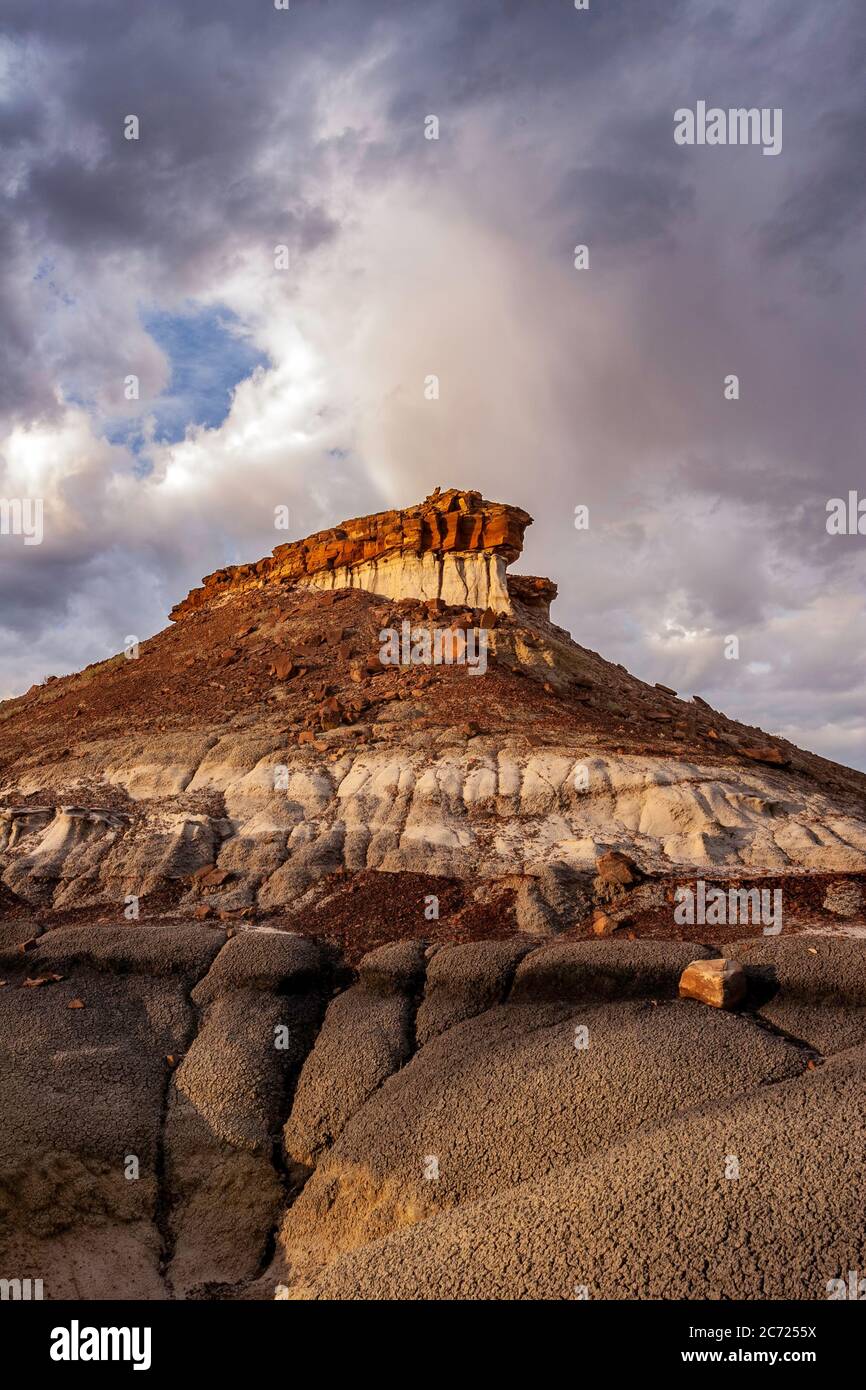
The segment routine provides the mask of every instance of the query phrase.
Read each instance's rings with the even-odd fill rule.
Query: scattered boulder
[[[786,767],[790,764],[790,759],[781,750],[774,746],[741,746],[740,751],[744,756],[754,761],[773,766]]]
[[[626,887],[630,887],[637,883],[643,876],[643,872],[635,862],[628,856],[620,851],[610,850],[599,856],[596,866],[597,876],[603,878],[606,882],[616,883]]]
[[[388,669],[382,662],[376,661],[368,661],[363,663],[359,663],[352,666],[350,672],[350,677],[355,683],[359,683],[367,679],[385,674]]]
[[[610,850],[599,856],[596,863],[596,876],[593,882],[593,890],[596,898],[603,902],[608,902],[623,895],[638,884],[644,877],[643,871],[630,857],[620,851]]]
[[[275,658],[270,667],[270,673],[278,680],[288,680],[298,673],[298,668],[288,653],[280,652]]]
[[[681,998],[690,998],[717,1008],[734,1009],[741,1003],[747,992],[747,977],[743,968],[737,961],[722,959],[697,960],[690,963],[683,972],[679,984],[679,994]]]
[[[605,912],[599,909],[593,909],[591,926],[593,934],[599,937],[603,937],[611,935],[618,927],[619,923]]]
[[[337,728],[343,721],[343,710],[341,705],[334,695],[329,695],[318,708],[317,717],[321,728],[326,730]]]
[[[233,877],[232,871],[214,868],[209,868],[204,873],[197,876],[199,885],[204,888],[217,888],[222,886]]]

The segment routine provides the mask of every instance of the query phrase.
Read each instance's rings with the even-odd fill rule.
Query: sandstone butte
[[[866,1101],[866,778],[607,661],[547,618],[552,583],[507,575],[531,518],[524,511],[452,489],[409,509],[355,520],[209,577],[131,660],[122,653],[0,704],[0,1274],[44,1280],[46,1299],[573,1299],[578,1286],[592,1299],[823,1299],[837,1274],[864,1268],[863,1124]],[[455,667],[384,666],[378,658],[382,627],[435,623],[488,629],[489,663],[481,680]],[[676,925],[677,888],[699,880],[725,886],[731,910],[752,889],[783,892],[783,932],[770,937],[753,916]],[[125,1155],[140,1161],[139,1181],[129,1181]],[[740,1180],[724,1181],[733,1155]]]
[[[203,578],[203,584],[173,608],[170,617],[176,621],[226,595],[275,584],[333,588],[358,587],[390,597],[438,598],[507,612],[511,595],[524,601],[548,604],[558,591],[549,580],[529,577],[505,578],[505,568],[521,554],[524,531],[533,519],[522,508],[484,500],[478,491],[438,488],[420,504],[403,510],[391,510],[349,520],[295,542],[282,544],[259,562],[222,568]]]

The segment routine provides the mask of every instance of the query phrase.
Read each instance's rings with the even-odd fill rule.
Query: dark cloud
[[[824,259],[853,237],[861,238],[866,212],[866,183],[863,178],[863,163],[866,146],[866,104],[866,99],[858,109],[825,113],[817,124],[813,157],[805,170],[801,170],[794,189],[766,221],[762,229],[762,243],[766,253],[777,256],[794,255]]]
[[[588,166],[574,171],[561,190],[561,195],[575,210],[573,222],[586,240],[610,253],[622,248],[632,248],[643,243],[664,243],[670,248],[674,243],[673,230],[681,225],[694,206],[694,195],[677,175],[667,170],[620,170],[604,166]]]
[[[153,0],[136,7],[105,0],[4,0],[0,116],[0,477],[7,496],[28,487],[52,506],[44,545],[23,551],[0,541],[6,692],[52,670],[75,667],[163,624],[167,607],[207,569],[271,549],[273,505],[290,503],[298,535],[358,510],[411,501],[435,483],[468,485],[527,506],[535,517],[524,567],[559,579],[559,617],[582,640],[654,679],[692,683],[736,712],[794,730],[803,741],[865,766],[863,547],[825,532],[825,499],[862,484],[862,158],[866,121],[858,86],[866,49],[866,13],[860,0],[818,6],[808,0],[593,0],[587,13],[562,0],[296,0],[282,13],[265,0]],[[272,364],[256,381],[239,383],[227,421],[189,402],[186,437],[167,447],[156,443],[182,367],[145,328],[162,317],[216,313],[223,305],[249,336],[252,358]],[[784,152],[676,147],[672,112],[699,99],[726,106],[782,106]],[[141,458],[106,441],[118,419],[131,419]],[[418,386],[429,371],[442,373],[442,400],[430,410]],[[590,504],[593,529],[580,540],[569,520],[576,503]],[[719,640],[738,631],[749,658],[724,662]],[[127,408],[121,392],[129,371],[141,378],[140,402]],[[590,244],[591,270],[573,270],[573,246]],[[290,272],[274,272],[275,244],[290,246]],[[725,402],[721,381],[735,371],[742,398]],[[423,140],[426,115],[440,117],[440,141]],[[128,113],[141,119],[140,141],[122,138]]]

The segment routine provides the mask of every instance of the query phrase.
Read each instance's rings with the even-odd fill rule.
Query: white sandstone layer
[[[322,589],[358,588],[392,600],[411,598],[426,600],[441,599],[445,604],[509,613],[513,610],[507,587],[505,559],[495,553],[440,553],[426,552],[418,556],[403,552],[353,566],[320,571],[300,582],[299,587]]]
[[[339,867],[444,874],[472,880],[541,874],[554,866],[588,874],[600,852],[613,847],[629,853],[650,873],[702,870],[762,873],[817,871],[863,872],[866,867],[866,819],[844,814],[822,792],[793,787],[772,771],[630,756],[598,756],[563,747],[527,753],[490,739],[430,752],[401,747],[345,751],[334,761],[280,747],[258,735],[235,733],[222,738],[182,768],[177,747],[163,750],[167,769],[159,769],[156,746],[138,750],[141,759],[102,763],[105,784],[125,788],[135,800],[131,817],[58,809],[50,817],[12,806],[3,816],[5,847],[3,880],[26,900],[61,904],[86,890],[92,901],[122,900],[213,863],[232,872],[234,891],[266,908],[292,903],[314,879]],[[165,802],[166,771],[172,784],[221,795],[225,814],[218,818],[182,809],[183,795]],[[41,778],[36,770],[26,791],[53,792],[57,769]],[[589,770],[589,790],[574,786],[578,766]]]

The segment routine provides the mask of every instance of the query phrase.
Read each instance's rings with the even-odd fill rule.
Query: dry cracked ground
[[[866,1230],[861,1191],[866,1125],[866,963],[860,940],[791,936],[739,941],[727,951],[747,967],[750,995],[736,1014],[676,997],[684,965],[716,952],[696,942],[511,940],[433,946],[409,939],[379,947],[350,971],[328,944],[287,932],[133,924],[45,930],[21,950],[20,929],[3,928],[2,1175],[3,1267],[43,1279],[47,1298],[541,1298],[825,1298],[828,1279],[866,1265]]]

